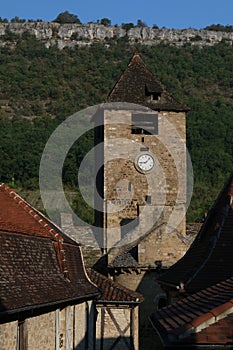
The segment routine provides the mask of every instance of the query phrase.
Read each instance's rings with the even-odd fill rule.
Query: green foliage
[[[190,38],[190,41],[201,41],[202,39],[203,38],[199,35],[195,35],[197,36]]]
[[[223,26],[225,25],[217,24],[213,24],[204,28],[206,30],[216,31],[229,32],[233,32],[233,26],[231,25]]]
[[[80,24],[81,24],[81,22],[78,17],[77,15],[71,14],[67,11],[60,13],[53,22],[56,22],[61,24],[70,23],[75,24],[73,23]]]
[[[0,48],[0,136],[1,140],[0,151],[0,180],[18,187],[33,189],[38,186],[38,173],[40,158],[49,135],[66,117],[84,108],[103,102],[107,95],[126,67],[133,50],[125,40],[111,41],[107,47],[98,42],[89,47],[76,47],[72,49],[67,48],[60,51],[54,46],[48,49],[27,32],[21,37],[13,36],[17,44],[14,50],[6,46]],[[215,46],[201,48],[189,46],[179,48],[163,44],[156,46],[137,46],[147,66],[176,98],[192,108],[187,117],[187,146],[191,156],[194,170],[195,182],[193,198],[188,214],[188,220],[200,220],[212,204],[227,177],[232,170],[233,139],[232,128],[233,102],[232,87],[233,55],[232,46],[223,42]],[[92,134],[87,134],[80,144],[75,144],[68,154],[63,170],[63,182],[71,188],[77,188],[77,171],[86,151],[92,147]],[[92,210],[82,202],[81,193],[72,204],[84,216],[86,212],[90,222],[92,221]]]
[[[131,22],[129,23],[122,23],[121,27],[127,31],[131,29],[132,28],[134,28],[134,24]]]
[[[4,18],[0,17],[0,23],[8,23],[9,22],[7,18]]]
[[[137,22],[137,27],[147,27],[147,24],[140,19],[138,19]]]
[[[11,23],[24,23],[27,21],[25,19],[21,19],[17,16],[15,16],[15,17],[11,19]]]
[[[100,24],[106,26],[111,26],[111,20],[107,18],[103,18],[102,20],[101,18]]]

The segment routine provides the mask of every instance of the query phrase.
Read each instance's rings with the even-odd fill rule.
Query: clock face
[[[141,154],[137,159],[137,166],[141,171],[146,172],[150,171],[154,166],[154,161],[153,157],[149,154]]]

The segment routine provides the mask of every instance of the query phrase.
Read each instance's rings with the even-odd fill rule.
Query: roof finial
[[[133,56],[139,56],[140,58],[140,52],[137,46],[135,45],[133,49]]]

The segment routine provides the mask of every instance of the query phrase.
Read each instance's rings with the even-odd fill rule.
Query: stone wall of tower
[[[135,225],[131,223],[133,227],[137,225],[128,236],[129,241],[136,239],[141,235],[145,234],[154,227],[167,223],[180,234],[185,235],[185,214],[186,192],[186,161],[185,138],[186,132],[184,112],[163,112],[159,113],[149,110],[145,113],[150,113],[152,118],[158,114],[158,135],[135,134],[131,133],[132,114],[138,111],[105,109],[104,114],[104,194],[106,214],[104,219],[107,230],[107,247],[111,247],[123,238],[124,229],[120,225],[136,218]],[[155,165],[152,171],[146,175],[137,170],[135,164],[138,154],[147,153],[152,154],[155,161]],[[175,219],[169,222],[173,212],[174,219],[176,215],[184,218],[177,223]]]

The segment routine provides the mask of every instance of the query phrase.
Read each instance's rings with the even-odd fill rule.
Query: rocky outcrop
[[[76,45],[90,45],[94,42],[99,41],[109,43],[109,40],[116,40],[122,38],[129,41],[130,44],[139,43],[149,45],[156,45],[162,42],[178,46],[182,46],[188,43],[201,46],[214,45],[224,40],[228,41],[230,45],[232,45],[233,39],[233,32],[226,32],[190,29],[168,29],[166,28],[156,29],[145,27],[136,27],[132,28],[128,31],[119,26],[104,26],[93,23],[87,24],[60,24],[52,22],[31,22],[27,23],[0,23],[0,37],[2,46],[6,42],[5,35],[8,33],[12,33],[20,35],[26,32],[28,32],[33,35],[39,40],[43,41],[47,47],[54,45],[56,45],[61,49],[65,47],[72,47]]]

